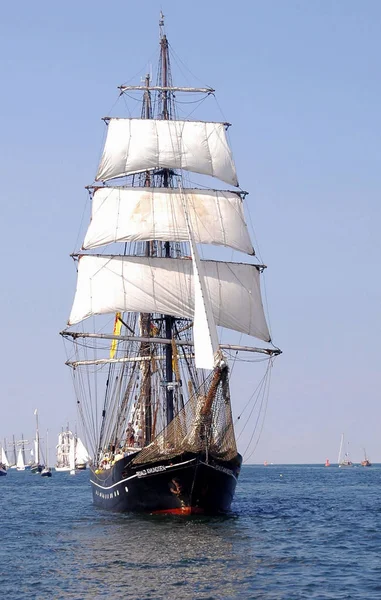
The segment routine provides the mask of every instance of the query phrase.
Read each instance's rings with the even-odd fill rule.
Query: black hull
[[[243,457],[237,455],[232,461],[207,460],[205,454],[188,454],[173,458],[169,461],[139,465],[130,465],[134,455],[123,458],[108,470],[97,471],[91,468],[91,481],[94,505],[103,509],[120,512],[142,512],[154,514],[222,514],[229,513]]]
[[[5,470],[0,469],[0,476],[5,476],[7,475],[7,471]]]

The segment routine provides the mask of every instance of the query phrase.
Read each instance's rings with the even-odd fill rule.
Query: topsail
[[[195,189],[178,189],[139,187],[104,187],[94,189],[91,220],[82,249],[89,249],[116,242],[126,242],[156,240],[189,241],[183,206],[183,199],[187,202],[190,224],[195,242],[200,243],[227,246],[248,254],[254,254],[243,212],[243,204],[239,192]]]
[[[223,123],[192,121],[145,119],[127,119],[113,118],[109,120],[106,142],[96,177],[96,181],[105,181],[156,168],[181,169],[215,177],[233,186],[238,186],[238,182],[235,167],[226,136],[225,127]]]

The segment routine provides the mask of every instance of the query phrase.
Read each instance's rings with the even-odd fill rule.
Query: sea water
[[[1,526],[0,561],[0,598],[5,600],[56,599],[205,599],[351,599],[372,600],[381,598],[381,466],[340,469],[336,466],[243,466],[231,516],[210,518],[121,515],[93,508],[88,471],[75,475],[54,472],[51,480],[26,472],[9,471],[7,477],[0,477]]]

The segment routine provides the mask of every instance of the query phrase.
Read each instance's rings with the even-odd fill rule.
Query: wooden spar
[[[83,253],[73,253],[69,255],[74,259],[79,259],[84,256],[98,257],[103,258],[109,259],[116,258],[141,258],[141,256],[135,255],[130,255],[114,254],[112,255],[96,253],[89,254]],[[263,264],[254,264],[239,262],[241,263],[234,263],[234,265],[243,265],[250,266],[256,269],[261,272],[268,267]],[[200,262],[209,262],[229,264],[224,261],[220,261],[204,259]],[[170,258],[172,257],[164,257],[166,258]],[[176,259],[172,258],[174,260],[180,260]],[[186,257],[181,257],[184,259]]]
[[[117,118],[117,117],[106,116],[101,118],[107,125],[108,123],[108,121],[110,121]],[[226,128],[227,130],[231,125],[232,124],[228,122],[214,121],[212,122],[215,123],[219,123],[223,124]],[[201,123],[205,123],[205,121],[198,120],[196,119],[197,120],[192,120],[190,121],[195,123],[197,122]],[[124,118],[127,120],[128,120],[128,118]],[[146,87],[143,88],[146,89]]]
[[[107,334],[87,333],[63,331],[59,333],[64,337],[72,337],[73,339],[82,338],[104,339],[111,340],[116,339],[121,341],[140,342],[145,342],[153,344],[172,344],[172,340],[167,338],[148,337],[130,336]],[[283,352],[279,348],[262,348],[231,344],[220,344],[219,348],[227,350],[260,353],[277,356]],[[195,344],[190,340],[175,340],[176,345],[181,346],[192,346]]]
[[[124,357],[113,359],[100,359],[72,361],[66,361],[65,365],[75,368],[78,366],[93,365],[99,365],[120,363],[149,362],[152,360],[165,360],[165,355],[159,355],[153,356],[151,355],[149,356]],[[187,354],[186,357],[189,358],[194,358],[194,354]],[[183,354],[182,356],[177,355],[177,359],[183,358]]]
[[[144,90],[152,91],[175,92],[194,93],[198,93],[213,94],[216,90],[212,88],[200,88],[184,87],[162,86],[135,86],[137,85],[127,86],[122,85],[117,88],[123,93],[126,91],[146,91]]]

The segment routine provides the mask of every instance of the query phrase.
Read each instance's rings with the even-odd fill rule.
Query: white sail
[[[129,188],[104,187],[96,189],[93,196],[91,221],[82,248],[89,249],[115,242],[127,242],[153,240],[165,240],[181,241],[188,240],[188,236],[180,190],[143,187]],[[187,189],[182,192],[186,195],[191,229],[196,243],[210,244],[227,246],[249,254],[254,254],[243,213],[243,204],[240,195],[234,192],[210,190]]]
[[[237,176],[231,152],[226,137],[225,125],[221,123],[194,121],[179,121],[148,119],[122,119],[112,118],[109,122],[104,150],[98,170],[96,181],[105,181],[129,174],[141,172],[155,168],[182,169],[215,177],[233,186],[238,186]]]
[[[79,437],[77,437],[75,453],[75,461],[77,465],[86,464],[90,461],[90,457],[83,443]]]
[[[182,194],[181,198],[185,221],[191,252],[193,264],[194,305],[193,333],[195,353],[195,367],[203,369],[213,369],[215,361],[215,356],[218,350],[218,339],[216,326],[210,301],[206,288],[204,274],[204,268],[200,259],[191,225],[189,201],[187,194]]]
[[[194,292],[192,266],[192,261],[188,259],[174,259],[124,256],[118,257],[85,255],[80,257],[78,264],[78,277],[76,293],[68,325],[75,324],[92,315],[127,311],[168,314],[177,317],[194,318]],[[271,341],[264,314],[260,289],[260,273],[254,265],[213,261],[201,261],[204,272],[205,284],[210,300],[214,319],[217,325],[248,334],[265,341]]]
[[[5,451],[3,447],[2,446],[1,455],[1,463],[7,467],[11,466],[10,465]]]
[[[24,462],[22,449],[20,448],[18,453],[16,466],[17,468],[17,470],[25,470],[25,464]]]

